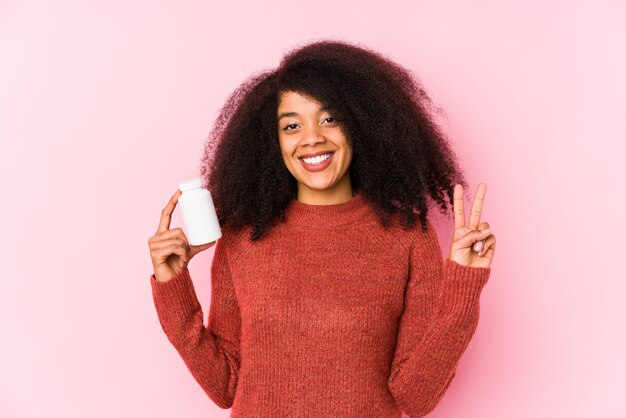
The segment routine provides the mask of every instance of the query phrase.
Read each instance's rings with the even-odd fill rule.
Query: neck
[[[368,210],[368,206],[361,192],[355,192],[355,196],[341,203],[329,204],[309,204],[302,202],[297,199],[293,199],[286,209],[286,213],[288,221],[291,225],[303,225],[307,227],[318,226],[328,226],[344,224],[352,222],[364,215]]]

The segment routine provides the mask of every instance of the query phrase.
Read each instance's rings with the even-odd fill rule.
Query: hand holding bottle
[[[160,282],[168,281],[177,276],[186,268],[189,262],[196,254],[209,248],[214,245],[216,241],[211,242],[201,245],[190,245],[182,229],[178,228],[170,229],[171,216],[182,193],[178,188],[176,192],[171,198],[168,203],[162,211],[159,226],[154,236],[150,237],[148,242],[156,280]]]

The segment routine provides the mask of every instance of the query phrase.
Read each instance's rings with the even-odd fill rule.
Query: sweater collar
[[[349,223],[361,217],[367,209],[368,206],[360,190],[349,200],[343,203],[326,205],[316,205],[303,203],[294,198],[286,208],[285,213],[288,224],[311,226],[329,226]]]

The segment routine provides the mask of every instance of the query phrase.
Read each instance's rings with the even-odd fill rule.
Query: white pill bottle
[[[215,241],[222,236],[221,230],[210,192],[202,187],[203,183],[202,178],[196,178],[179,184],[179,188],[182,193],[178,200],[178,204],[180,208],[187,233],[187,238],[190,245],[203,245]]]

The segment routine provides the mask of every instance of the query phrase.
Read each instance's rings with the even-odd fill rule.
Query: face
[[[351,196],[352,190],[350,182],[349,169],[352,158],[352,147],[344,133],[340,123],[329,110],[322,107],[320,103],[314,100],[295,92],[290,91],[282,94],[279,101],[278,112],[278,133],[283,161],[290,172],[298,182],[298,193],[299,197],[324,194],[337,196],[342,195]]]

